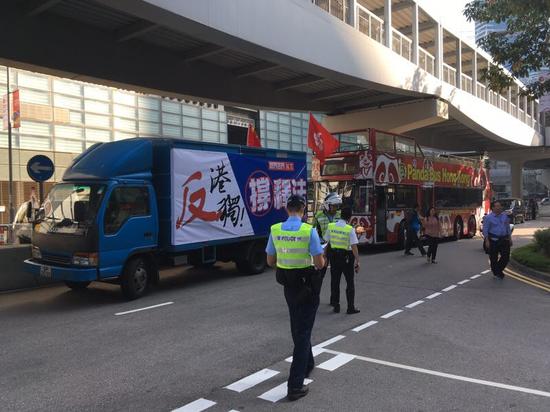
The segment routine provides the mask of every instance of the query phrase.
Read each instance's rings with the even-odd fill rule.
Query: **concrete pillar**
[[[419,8],[417,2],[412,2],[412,8],[411,12],[412,16],[412,61],[415,65],[419,65]]]
[[[523,190],[523,167],[524,161],[516,159],[509,162],[511,167],[511,187],[512,197],[522,198]]]
[[[519,85],[516,84],[516,99],[515,97],[516,102],[515,103],[517,107],[517,116],[519,119],[520,101],[520,94],[519,96],[520,89]]]
[[[442,46],[443,42],[442,27],[440,23],[436,22],[434,27],[435,31],[434,47],[435,45],[435,63],[434,74],[438,79],[442,79],[443,50]]]
[[[527,96],[524,96],[522,97],[523,101],[523,105],[525,114],[524,121],[526,123],[527,123],[528,105],[528,100]]]
[[[511,107],[512,103],[512,91],[511,87],[508,87],[507,90],[507,112],[510,113],[511,113],[512,109]]]
[[[349,9],[348,14],[348,24],[355,28],[357,28],[357,19],[356,15],[357,7],[357,0],[347,0]]]
[[[463,88],[462,87],[462,75],[461,77],[462,71],[462,43],[459,37],[456,41],[456,87],[459,89]]]
[[[477,96],[478,71],[477,60],[477,53],[474,49],[473,53],[472,66],[472,81],[473,85],[472,90],[472,95]]]
[[[535,103],[534,99],[529,102],[530,106],[531,118],[532,116],[531,122],[531,126],[534,127],[537,120],[538,115],[535,110]]]
[[[392,0],[385,0],[384,7],[384,43],[388,48],[392,49],[392,39],[393,35],[392,28]]]

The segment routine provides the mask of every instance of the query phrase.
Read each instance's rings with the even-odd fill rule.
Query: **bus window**
[[[376,134],[376,150],[379,152],[387,152],[391,153],[395,152],[394,140],[394,136],[377,131]]]
[[[449,188],[437,187],[434,191],[436,201],[435,203],[437,208],[470,207],[477,207],[481,206],[482,200],[482,195],[483,191],[479,189]]]
[[[330,193],[336,193],[342,197],[342,207],[351,207],[354,214],[366,214],[370,213],[370,208],[369,206],[372,195],[373,186],[372,181],[366,181],[340,181],[328,182],[324,181],[317,184],[316,195],[316,210],[320,209],[326,196]]]
[[[370,201],[372,196],[373,186],[372,181],[360,181],[355,183],[355,187],[353,193],[353,205],[352,209],[354,214],[370,214]]]
[[[400,153],[402,153],[410,155],[415,155],[415,149],[416,145],[414,140],[402,137],[396,137],[395,140],[396,151]]]
[[[417,195],[415,186],[398,185],[392,185],[388,187],[387,194],[387,209],[396,209],[413,208],[417,201]]]

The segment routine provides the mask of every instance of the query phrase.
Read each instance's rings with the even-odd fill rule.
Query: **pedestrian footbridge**
[[[504,150],[514,146],[539,146],[545,144],[537,118],[537,103],[519,95],[522,85],[518,82],[500,94],[489,91],[478,73],[493,63],[488,55],[450,31],[411,0],[184,0],[36,0],[4,2],[0,22],[10,41],[0,42],[0,63],[72,78],[180,98],[198,98],[221,103],[268,109],[327,112],[325,124],[332,132],[372,127],[414,135],[421,144],[448,150]]]

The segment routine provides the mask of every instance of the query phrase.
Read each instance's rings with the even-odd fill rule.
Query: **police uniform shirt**
[[[351,245],[356,245],[359,243],[358,240],[355,230],[351,230],[350,233],[350,246],[347,250],[351,250]],[[347,223],[346,224],[346,220],[340,219],[336,221],[335,225],[338,227],[345,227]],[[330,242],[330,231],[327,230],[327,234],[326,232],[325,237],[326,242]]]
[[[323,250],[317,231],[313,229],[311,232],[309,246],[309,252],[311,256],[317,256],[322,254]],[[298,231],[302,225],[302,221],[299,217],[295,216],[290,216],[282,225],[282,230],[289,231]],[[276,250],[272,239],[272,235],[270,234],[268,242],[266,249],[266,253],[271,256],[276,256]]]

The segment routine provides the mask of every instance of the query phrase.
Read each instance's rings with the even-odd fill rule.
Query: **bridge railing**
[[[448,83],[454,86],[456,86],[456,69],[449,65],[445,63],[443,63],[443,80]]]
[[[420,67],[429,73],[433,75],[434,75],[435,71],[435,57],[423,48],[419,47],[418,49],[419,53],[419,67]]]
[[[381,43],[383,42],[383,28],[384,24],[383,20],[367,9],[361,5],[357,4],[356,15],[356,22],[355,24],[357,29],[364,34]]]
[[[528,124],[540,131],[540,125],[537,120],[516,105],[508,104],[508,100],[503,96],[490,90],[483,84],[478,82],[474,83],[473,78],[461,72],[461,89],[466,92],[472,94]],[[384,45],[384,20],[360,4],[356,3],[355,16],[355,21],[350,23],[359,31],[380,43]],[[390,47],[393,51],[409,61],[412,61],[412,40],[394,28],[391,28],[392,34]],[[346,0],[311,0],[311,2],[332,15],[345,22],[349,21],[346,6]],[[435,57],[426,50],[418,46],[418,66],[430,74],[435,75]],[[457,79],[456,69],[443,62],[442,69],[442,81],[456,87]]]

